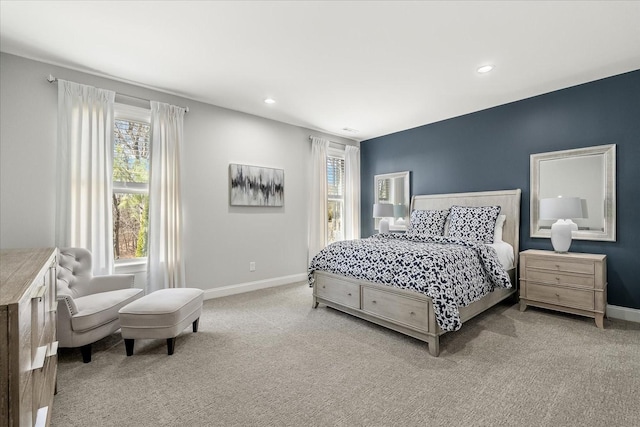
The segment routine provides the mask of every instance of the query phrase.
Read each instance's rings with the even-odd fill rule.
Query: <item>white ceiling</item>
[[[338,1],[278,2],[135,1],[125,2],[95,1],[0,1],[0,47],[1,51],[144,86],[231,109],[358,140],[368,139],[640,68],[640,2],[590,1],[544,2],[471,1],[467,2]],[[494,71],[483,75],[476,73],[476,67],[488,63],[496,65]],[[262,101],[269,96],[278,102],[269,106]],[[357,129],[357,133],[344,132],[344,128]]]

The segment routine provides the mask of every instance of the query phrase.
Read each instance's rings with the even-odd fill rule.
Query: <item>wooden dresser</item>
[[[520,253],[520,311],[524,311],[528,305],[551,309],[595,318],[596,327],[603,328],[603,318],[605,314],[607,298],[606,293],[607,284],[606,255],[602,255],[579,253],[558,253],[550,251],[534,250],[528,250]]]
[[[57,251],[54,247],[44,249],[20,249],[0,251],[0,427],[9,426],[42,426],[49,425],[57,372],[56,309],[56,283]]]

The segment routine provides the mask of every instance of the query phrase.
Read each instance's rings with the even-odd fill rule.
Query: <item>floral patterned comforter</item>
[[[315,271],[320,270],[404,289],[408,289],[423,293],[432,299],[437,321],[441,329],[447,331],[459,330],[462,325],[459,316],[459,308],[476,301],[497,287],[510,288],[511,284],[507,272],[503,269],[494,249],[487,245],[464,240],[436,236],[420,237],[408,233],[404,234],[377,234],[369,238],[337,242],[329,245],[314,257],[309,268],[309,284],[313,285]]]

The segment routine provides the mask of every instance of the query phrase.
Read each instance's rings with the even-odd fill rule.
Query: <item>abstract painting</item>
[[[230,202],[231,206],[261,206],[280,207],[284,205],[284,170],[262,167],[234,164],[230,164],[229,168],[230,184]]]

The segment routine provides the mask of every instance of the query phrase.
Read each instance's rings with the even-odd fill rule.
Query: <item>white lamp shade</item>
[[[394,215],[394,209],[392,204],[388,204],[376,203],[373,207],[373,216],[374,218],[378,218],[393,217]]]
[[[577,197],[557,197],[555,198],[545,198],[540,200],[540,219],[560,219],[583,218],[581,199]]]

